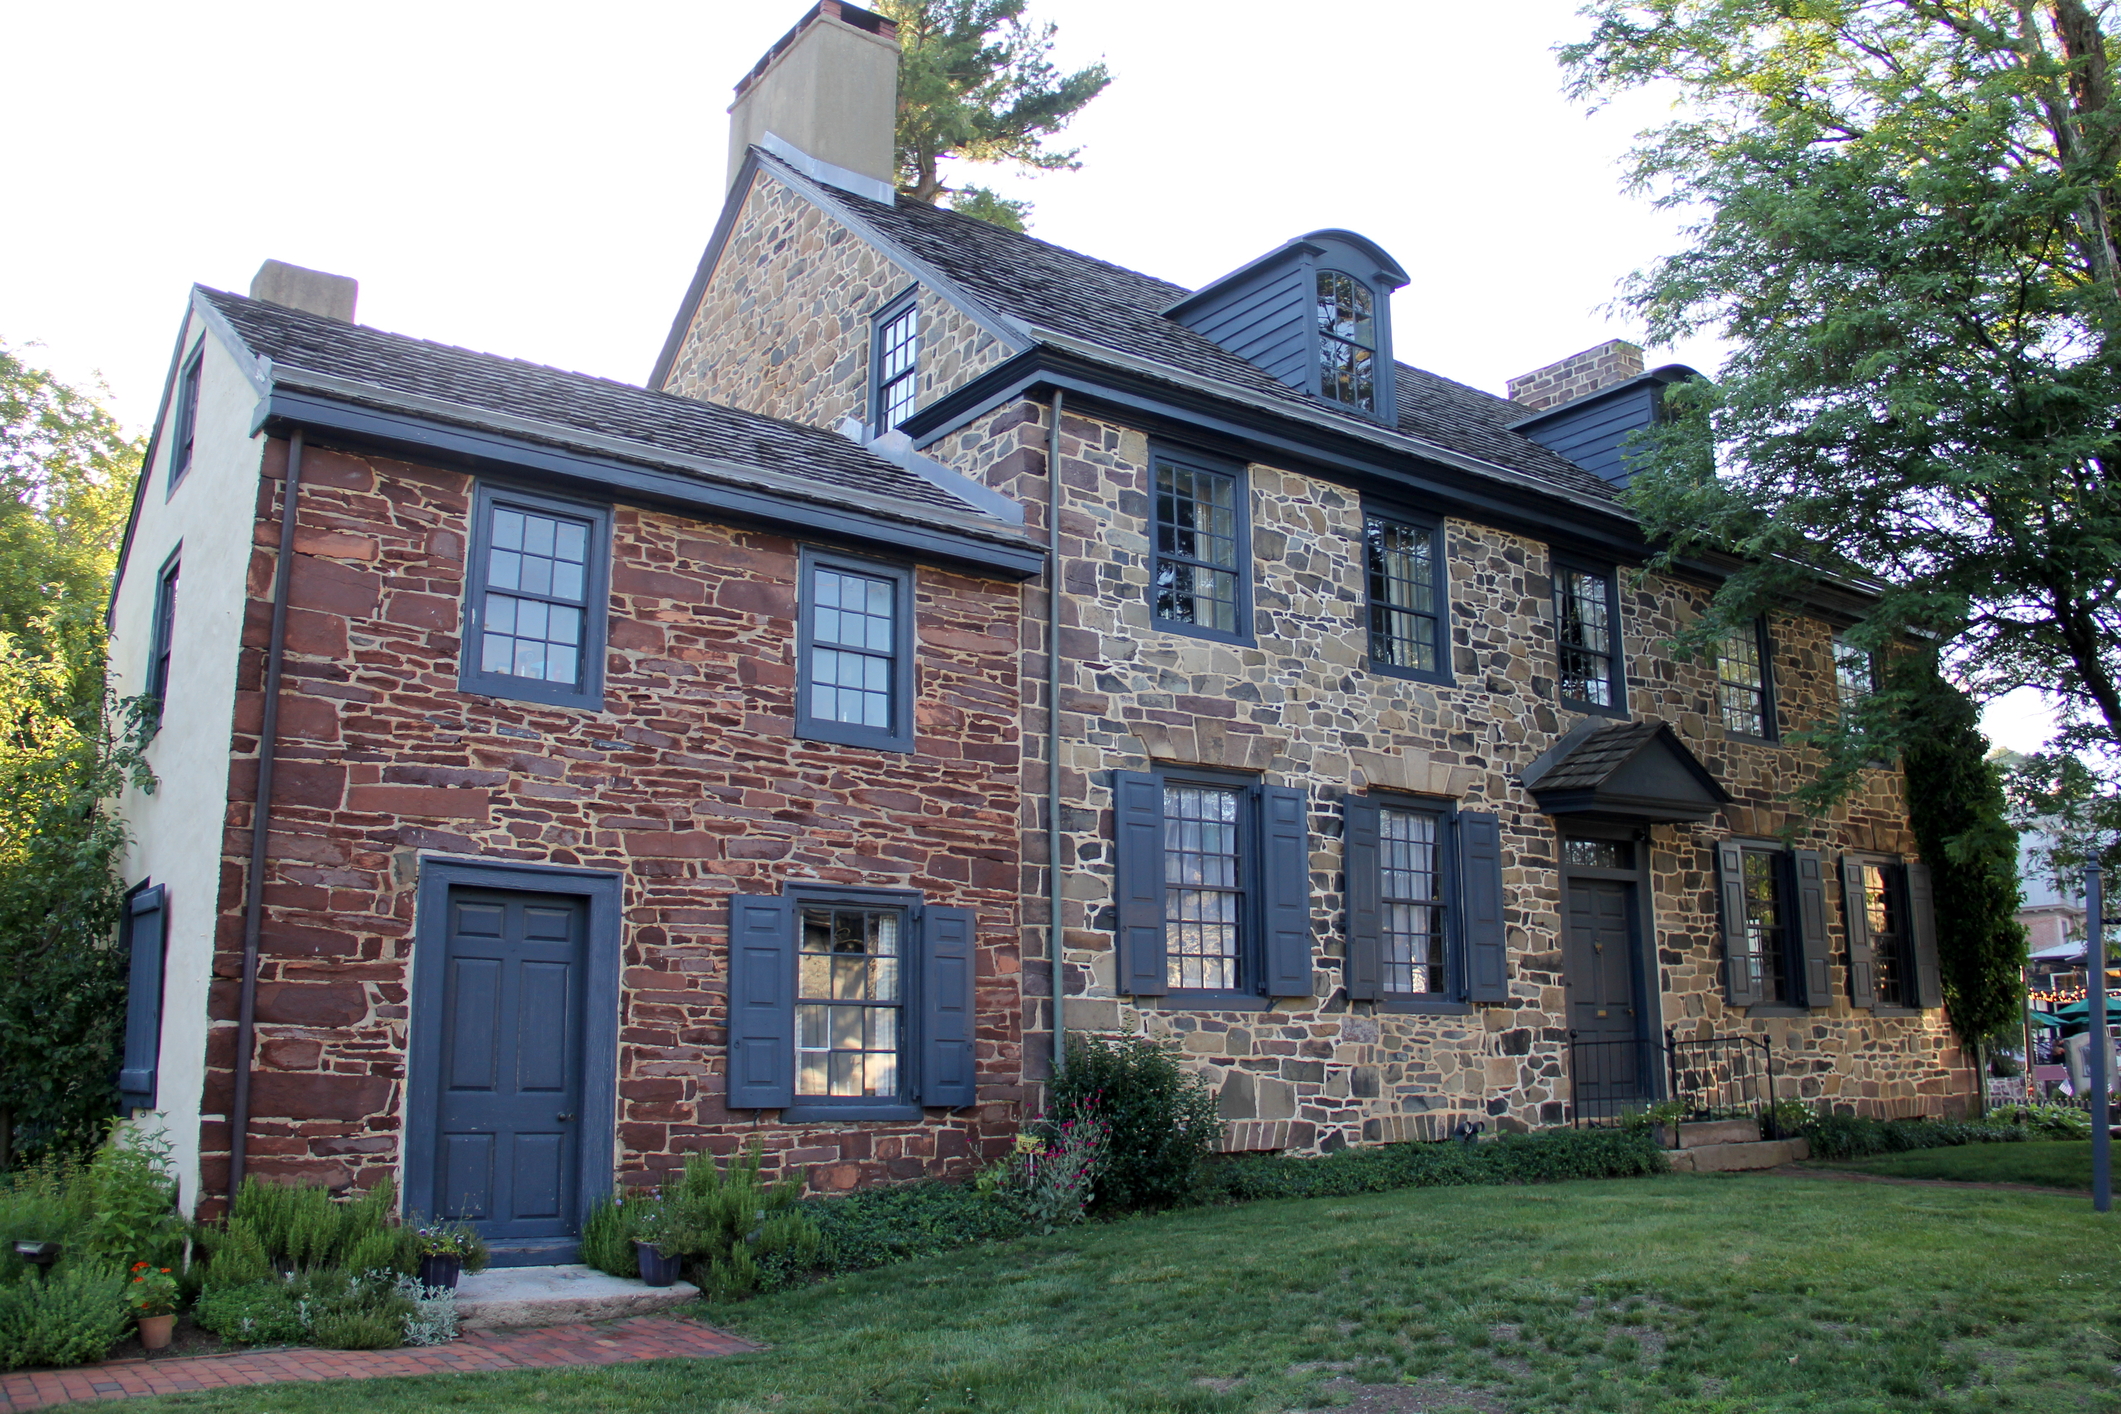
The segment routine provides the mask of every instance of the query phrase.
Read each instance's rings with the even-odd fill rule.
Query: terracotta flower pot
[[[442,1287],[454,1290],[457,1286],[462,1267],[462,1257],[454,1255],[435,1255],[420,1257],[418,1278],[423,1285],[430,1287]]]
[[[171,1342],[174,1327],[177,1317],[173,1312],[159,1315],[141,1315],[137,1317],[139,1334],[144,1349],[148,1351],[165,1349]]]

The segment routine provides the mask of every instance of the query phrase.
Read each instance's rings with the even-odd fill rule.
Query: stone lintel
[[[1255,733],[1229,731],[1223,722],[1200,720],[1190,727],[1154,722],[1136,722],[1130,726],[1150,760],[1161,763],[1209,766],[1264,773],[1286,745],[1285,738]]]
[[[1446,765],[1432,760],[1427,752],[1416,749],[1385,753],[1357,749],[1349,751],[1354,786],[1373,787],[1457,798],[1469,793],[1477,774],[1471,767]]]

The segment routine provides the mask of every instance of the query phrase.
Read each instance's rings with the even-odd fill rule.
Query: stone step
[[[1668,1143],[1668,1148],[1691,1149],[1712,1145],[1760,1142],[1762,1137],[1758,1122],[1750,1118],[1721,1120],[1682,1122],[1677,1127],[1676,1143]],[[1672,1137],[1667,1127],[1667,1140]]]
[[[1670,1152],[1667,1157],[1673,1170],[1680,1172],[1725,1172],[1767,1169],[1809,1158],[1809,1144],[1804,1138],[1782,1140],[1713,1144]]]
[[[699,1295],[697,1288],[681,1281],[665,1288],[653,1288],[636,1279],[617,1278],[580,1264],[491,1268],[479,1274],[461,1276],[457,1289],[457,1304],[460,1326],[471,1329],[527,1327],[599,1321],[650,1314],[688,1303]]]

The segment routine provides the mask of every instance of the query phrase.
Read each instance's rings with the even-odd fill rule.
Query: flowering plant
[[[137,1316],[155,1316],[172,1314],[176,1311],[179,1289],[177,1281],[168,1268],[157,1268],[146,1262],[137,1262],[131,1269],[131,1278],[126,1288],[126,1299]]]
[[[489,1254],[487,1246],[474,1229],[463,1223],[435,1222],[415,1227],[417,1250],[419,1257],[458,1258],[466,1271],[477,1272],[485,1267]]]
[[[1093,1197],[1093,1182],[1110,1142],[1110,1125],[1095,1111],[1093,1095],[1072,1119],[1043,1125],[1045,1132],[1019,1132],[1009,1153],[980,1172],[975,1179],[976,1192],[1011,1204],[1043,1233],[1081,1221]]]

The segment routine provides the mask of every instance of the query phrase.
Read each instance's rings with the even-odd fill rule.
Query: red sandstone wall
[[[773,1170],[805,1172],[822,1189],[962,1168],[1014,1134],[1020,1095],[1017,586],[921,567],[917,573],[918,751],[907,757],[793,739],[798,548],[793,540],[621,505],[615,508],[605,712],[598,714],[458,693],[459,615],[472,478],[450,471],[312,446],[304,456],[258,996],[258,1045],[248,1163],[257,1174],[365,1186],[397,1167],[414,898],[420,852],[618,869],[626,872],[618,1142],[622,1180],[647,1184],[699,1147],[725,1153],[759,1137]],[[788,878],[920,889],[929,902],[973,908],[979,916],[980,1104],[918,1123],[793,1127],[722,1107],[728,895],[777,891]],[[202,1193],[226,1193],[233,1045],[262,681],[286,444],[271,444],[261,482],[231,767],[202,1137]]]

